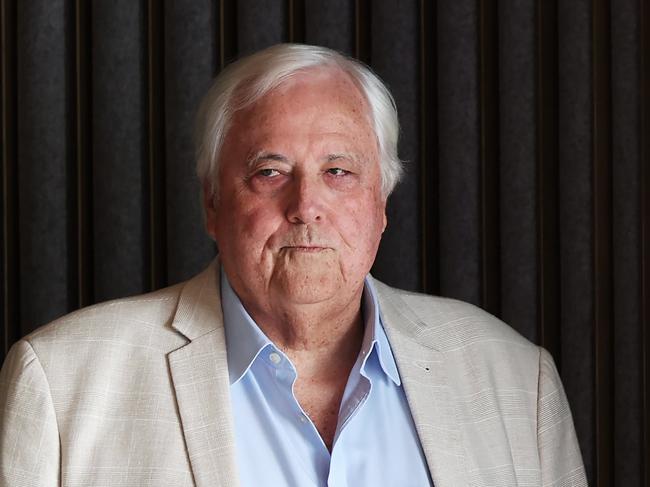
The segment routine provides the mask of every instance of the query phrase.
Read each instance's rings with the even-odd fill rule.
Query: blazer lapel
[[[170,353],[168,359],[186,444],[195,482],[198,487],[229,487],[238,485],[235,454],[234,429],[232,418],[225,337],[218,282],[218,264],[216,260],[206,271],[186,283],[181,293],[177,310],[172,326],[192,341],[186,345]]]
[[[390,288],[375,280],[374,283],[378,293],[381,315],[392,350],[396,360],[411,412],[429,468],[432,479],[436,487],[455,487],[468,485],[465,446],[456,416],[456,405],[450,386],[444,353],[431,346],[424,337],[420,336],[425,329],[431,330],[431,324],[425,326]]]

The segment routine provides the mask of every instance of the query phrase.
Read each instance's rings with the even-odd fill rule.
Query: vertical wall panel
[[[372,36],[371,34],[372,4],[370,0],[355,0],[354,12],[355,20],[354,24],[355,38],[355,48],[354,53],[355,57],[366,64],[370,64],[371,60],[371,49],[372,51],[371,40]]]
[[[68,120],[66,66],[68,59],[66,51],[66,15],[64,1],[49,1],[18,2],[17,39],[18,67],[18,163],[20,260],[20,292],[21,314],[20,335],[25,334],[68,310],[74,299],[70,289],[70,269],[68,231],[71,216],[68,211],[68,191],[73,189],[69,184],[68,149],[67,145],[69,133]]]
[[[642,344],[642,355],[643,363],[642,367],[643,419],[641,423],[643,431],[643,439],[642,458],[643,466],[642,479],[645,486],[650,486],[650,138],[646,135],[650,133],[650,7],[647,2],[641,2],[639,7],[640,31],[639,54],[640,84],[640,123],[639,127],[640,149],[640,169],[639,173],[640,181],[640,250],[641,264],[639,270],[641,285],[640,294],[641,322],[643,339]]]
[[[507,0],[499,2],[499,83],[500,143],[500,210],[501,318],[532,341],[537,341],[537,308],[536,161],[536,133],[529,128],[535,126],[535,112],[536,0],[518,1]]]
[[[275,0],[238,0],[237,5],[238,47],[239,55],[242,56],[280,42],[286,41],[287,26],[286,9],[283,1]]]
[[[480,265],[479,164],[478,66],[477,51],[477,2],[466,0],[452,2],[438,2],[438,93],[440,224],[440,293],[447,296],[465,300],[476,304],[480,303]]]
[[[591,35],[591,1],[577,0],[573,2],[558,2],[558,49],[559,185],[560,217],[562,356],[562,376],[568,397],[575,414],[574,419],[590,484],[594,482],[595,434],[594,391],[592,387],[595,367],[593,346],[594,340],[593,261],[592,160],[592,104]]]
[[[93,2],[92,19],[93,70],[92,77],[93,99],[93,199],[95,256],[95,298],[99,301],[144,291],[148,286],[147,264],[148,244],[145,227],[148,216],[146,212],[146,140],[146,58],[145,54],[146,38],[145,14],[142,3],[123,0],[118,2],[100,1]]]
[[[214,72],[217,68],[218,53],[214,41],[215,15],[211,0],[190,0],[182,1],[166,1],[165,8],[165,71],[166,191],[167,235],[167,269],[169,282],[174,283],[186,279],[200,271],[214,255],[214,245],[204,230],[200,196],[200,186],[196,177],[193,138],[194,116],[200,100],[209,86]]]
[[[417,138],[419,109],[417,96],[419,79],[417,39],[413,36],[403,36],[403,32],[418,32],[418,6],[416,1],[395,3],[391,1],[375,1],[372,5],[372,68],[387,84],[391,90],[398,106],[401,129],[400,159],[405,160],[405,176],[388,201],[387,213],[388,225],[381,242],[378,259],[373,268],[375,275],[393,285],[401,288],[415,290],[421,287],[421,267],[420,252],[421,238],[419,198],[419,186],[420,168],[418,162],[419,142]],[[396,63],[403,63],[403,68],[398,70],[393,68]]]
[[[536,19],[536,152],[537,172],[536,176],[537,252],[537,311],[538,343],[550,351],[554,358],[558,369],[562,369],[560,345],[560,285],[559,270],[560,254],[558,233],[559,229],[558,190],[558,87],[557,0],[537,0]]]
[[[638,108],[639,92],[639,39],[638,0],[614,0],[611,5],[611,12],[612,134],[613,234],[614,312],[615,402],[615,443],[614,484],[632,487],[641,487],[642,426],[641,367],[642,360],[641,353],[642,333],[640,317],[640,254],[639,209],[640,185],[639,181],[640,163],[639,112]]]
[[[223,69],[227,63],[236,59],[237,49],[237,0],[218,0],[218,31],[216,37],[218,48],[218,53],[217,64],[220,69]]]
[[[297,43],[305,43],[305,0],[286,0],[286,6],[287,10],[286,17],[287,20],[285,24],[287,31],[284,37],[288,42]]]
[[[325,46],[349,55],[354,55],[354,2],[350,0],[305,0],[305,43]]]
[[[16,6],[14,1],[2,1],[0,5],[0,50],[1,60],[0,71],[2,92],[0,98],[2,113],[1,124],[2,156],[2,196],[1,200],[2,214],[2,241],[1,284],[2,294],[0,302],[2,309],[2,328],[0,332],[0,361],[3,361],[10,346],[19,336],[19,327],[18,264],[19,252],[17,218],[18,206],[18,185],[16,149]]]
[[[165,192],[165,175],[164,80],[164,8],[162,2],[155,0],[148,0],[146,14],[147,83],[147,95],[146,99],[147,115],[147,145],[146,150],[147,158],[146,173],[144,180],[147,196],[144,204],[148,214],[146,218],[146,237],[148,241],[147,255],[145,257],[145,264],[147,275],[147,289],[159,289],[167,284],[166,264],[167,260],[166,237]]]
[[[612,290],[612,222],[611,109],[610,35],[609,4],[607,0],[593,1],[592,23],[593,101],[593,163],[594,267],[593,271],[594,293],[596,383],[596,473],[597,485],[604,486],[613,485],[614,476],[613,467],[614,456],[613,433],[613,313]]]
[[[75,0],[71,13],[71,22],[74,26],[72,38],[74,61],[74,74],[70,76],[74,109],[72,110],[73,140],[71,151],[76,173],[76,189],[69,192],[73,202],[70,216],[75,223],[71,237],[70,254],[75,263],[74,284],[76,299],[73,307],[82,307],[93,303],[92,214],[92,152],[91,129],[91,61],[90,4],[82,0]]]
[[[436,4],[427,0],[421,0],[419,8],[420,24],[420,93],[420,186],[421,196],[420,200],[422,243],[421,261],[422,269],[422,291],[431,294],[439,294],[440,287],[439,274],[440,253],[439,248],[439,220],[438,153],[437,95],[438,90],[437,77],[437,47]]]
[[[480,141],[480,204],[481,226],[480,230],[481,294],[481,306],[489,312],[499,316],[500,309],[499,208],[499,63],[499,36],[498,3],[488,0],[481,0],[479,4],[479,85]]]

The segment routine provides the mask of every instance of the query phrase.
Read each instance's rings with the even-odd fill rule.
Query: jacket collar
[[[221,304],[219,280],[219,259],[215,258],[207,268],[184,284],[180,294],[176,312],[171,326],[191,341],[215,330],[223,328],[223,318],[221,310]]]
[[[374,284],[378,294],[381,314],[388,338],[395,356],[407,399],[434,484],[439,487],[468,485],[465,447],[459,425],[456,418],[455,398],[449,383],[449,376],[444,353],[437,348],[435,337],[445,323],[442,316],[427,320],[427,325],[421,320],[393,289],[374,279]]]
[[[231,407],[226,348],[218,280],[219,260],[215,259],[207,269],[186,283],[182,288],[172,327],[191,340],[188,344],[168,354],[168,360],[186,445],[194,479],[197,487],[230,487],[239,485],[236,466],[234,430]]]

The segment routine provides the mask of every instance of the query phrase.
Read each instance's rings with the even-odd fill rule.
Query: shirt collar
[[[362,299],[362,312],[365,326],[364,331],[364,336],[361,349],[362,353],[366,351],[361,367],[362,373],[365,369],[366,363],[375,348],[382,370],[398,387],[401,383],[395,360],[381,321],[381,316],[376,292],[370,279],[366,276]]]
[[[251,317],[230,285],[226,275],[222,267],[221,272],[221,296],[227,347],[227,354],[230,384],[234,384],[246,374],[257,357],[265,347],[270,346],[277,349],[273,343],[263,332]],[[370,279],[365,278],[362,302],[362,312],[365,325],[364,336],[361,351],[366,352],[362,366],[362,371],[368,358],[375,348],[383,372],[397,385],[401,383],[394,358],[387,338],[381,322],[376,292]]]
[[[223,269],[221,269],[221,294],[227,349],[227,356],[230,384],[237,382],[248,370],[259,353],[268,345],[273,345],[270,339],[264,334],[251,317],[230,285]]]

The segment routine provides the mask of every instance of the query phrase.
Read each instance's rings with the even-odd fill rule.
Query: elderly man
[[[392,97],[377,77],[361,64],[324,48],[281,44],[238,61],[221,73],[200,107],[198,130],[198,173],[203,185],[207,229],[219,247],[219,258],[200,275],[184,283],[143,296],[102,304],[68,315],[26,337],[13,347],[0,377],[0,484],[7,485],[371,486],[587,485],[569,408],[550,355],[490,315],[465,303],[395,290],[368,276],[386,223],[385,204],[402,171],[396,153],[398,126]]]

